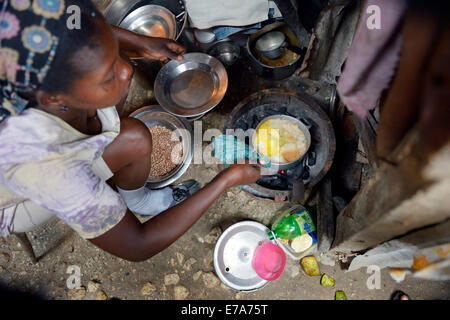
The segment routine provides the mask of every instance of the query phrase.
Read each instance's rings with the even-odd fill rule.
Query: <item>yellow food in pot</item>
[[[297,125],[287,120],[281,119],[268,119],[259,125],[255,134],[253,142],[259,153],[270,158],[273,163],[285,163],[294,161],[300,158],[307,150],[307,141],[305,135]]]

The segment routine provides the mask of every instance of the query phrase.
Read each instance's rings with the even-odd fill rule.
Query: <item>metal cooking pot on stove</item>
[[[258,151],[258,149],[254,142],[255,140],[256,134],[261,124],[270,119],[275,119],[286,120],[298,126],[298,127],[302,132],[305,136],[306,140],[306,150],[300,157],[293,161],[282,163],[276,163],[272,161],[272,167],[262,170],[262,174],[270,176],[276,176],[280,175],[280,172],[284,172],[301,164],[311,145],[311,135],[307,126],[299,120],[293,117],[285,115],[274,115],[265,118],[260,121],[252,137],[250,142],[252,146],[260,156],[262,156]],[[292,183],[292,201],[300,201],[304,199],[305,186],[302,179],[295,179],[289,176],[285,176],[286,179]]]
[[[299,120],[293,117],[286,115],[274,115],[265,118],[261,121],[256,128],[255,132],[253,134],[251,141],[252,146],[258,153],[262,157],[264,156],[258,151],[258,147],[255,145],[255,141],[257,132],[261,125],[268,120],[272,119],[276,119],[285,120],[296,125],[301,131],[305,135],[306,141],[306,151],[297,159],[293,161],[282,163],[278,163],[272,162],[272,165],[276,171],[282,170],[286,170],[292,168],[296,166],[300,163],[307,153],[311,144],[311,136],[308,127]]]

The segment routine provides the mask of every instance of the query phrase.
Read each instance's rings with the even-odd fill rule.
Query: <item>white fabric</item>
[[[144,186],[140,188],[133,190],[124,190],[118,187],[117,188],[120,194],[123,198],[128,208],[133,212],[145,216],[154,216],[168,209],[173,200],[172,189],[168,187],[158,190],[152,190]]]
[[[269,0],[185,0],[186,7],[190,20],[191,26],[200,29],[205,29],[216,26],[244,26],[264,21],[268,19],[269,5]]]

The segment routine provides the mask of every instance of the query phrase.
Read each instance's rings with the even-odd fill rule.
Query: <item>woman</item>
[[[119,119],[117,110],[126,99],[133,71],[126,58],[121,56],[120,49],[139,52],[149,58],[165,61],[169,59],[182,59],[183,48],[170,40],[144,37],[116,28],[111,28],[89,0],[5,0],[0,13],[0,79],[2,86],[0,100],[0,230],[4,236],[13,232],[24,232],[56,216],[67,223],[83,237],[107,252],[131,261],[142,261],[165,249],[191,227],[226,189],[236,185],[254,183],[260,176],[259,166],[234,165],[223,171],[202,189],[196,192],[197,184],[191,181],[181,186],[155,191],[144,187],[150,168],[150,158],[152,147],[151,135],[144,124],[133,118]],[[68,29],[66,10],[71,4],[81,8],[81,29]],[[132,212],[157,216],[142,225]],[[109,179],[117,188],[117,193],[105,182]]]

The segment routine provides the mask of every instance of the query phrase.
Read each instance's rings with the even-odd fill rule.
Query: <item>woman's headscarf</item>
[[[65,0],[0,0],[0,122],[9,116],[19,114],[27,107],[28,101],[21,97],[20,93],[34,92],[42,83],[52,64],[61,37],[67,27]]]

